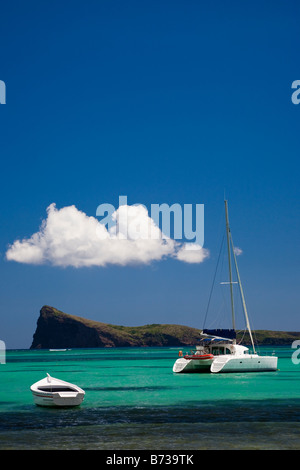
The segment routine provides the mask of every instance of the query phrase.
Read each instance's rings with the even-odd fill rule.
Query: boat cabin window
[[[212,354],[215,355],[215,356],[220,354],[219,349],[220,348],[214,347],[212,349]]]
[[[211,351],[213,355],[217,356],[218,355],[231,354],[231,352],[229,348],[221,346],[217,346],[219,347],[212,347],[212,351]]]

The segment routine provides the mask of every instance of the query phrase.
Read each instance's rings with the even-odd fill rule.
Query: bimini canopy
[[[212,336],[216,338],[225,339],[231,340],[236,339],[236,331],[233,329],[204,329],[202,333],[203,334],[208,336]]]

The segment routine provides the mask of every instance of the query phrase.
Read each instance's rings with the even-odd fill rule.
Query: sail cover
[[[229,339],[236,339],[236,331],[233,329],[203,329],[203,334],[205,334],[218,337]]]

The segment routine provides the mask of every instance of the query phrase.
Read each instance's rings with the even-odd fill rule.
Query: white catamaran
[[[201,334],[200,344],[196,348],[196,352],[178,358],[173,367],[173,372],[177,373],[186,372],[210,372],[214,373],[227,372],[245,372],[276,371],[278,359],[276,356],[260,356],[256,352],[248,316],[244,295],[240,277],[231,233],[229,224],[227,200],[225,200],[226,229],[229,271],[229,280],[231,301],[232,329],[224,329],[212,330],[204,329]],[[232,273],[231,256],[233,256],[243,308],[247,328],[254,353],[250,353],[248,348],[236,343],[235,318],[235,314],[233,294],[233,281]]]

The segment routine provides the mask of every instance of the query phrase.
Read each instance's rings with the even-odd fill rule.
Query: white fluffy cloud
[[[204,261],[209,255],[209,254],[208,250],[200,247],[202,246],[195,244],[185,243],[177,252],[176,257],[181,261],[183,261],[189,263],[200,263]]]
[[[15,241],[8,249],[6,253],[6,258],[20,263],[37,264],[51,264],[55,266],[72,266],[76,267],[91,266],[105,266],[109,264],[119,265],[140,264],[145,264],[168,257],[174,257],[182,261],[190,263],[201,263],[208,255],[208,251],[195,244],[181,244],[165,236],[149,216],[146,208],[142,205],[126,206],[121,206],[112,215],[115,225],[108,230],[105,226],[94,217],[88,216],[73,205],[58,210],[53,202],[47,209],[47,217],[43,222],[38,232],[33,234],[30,238]]]

